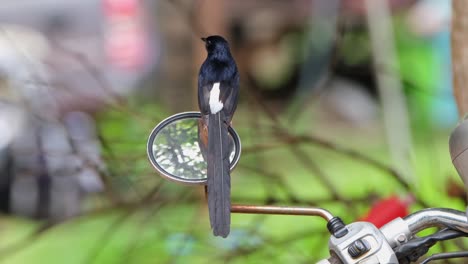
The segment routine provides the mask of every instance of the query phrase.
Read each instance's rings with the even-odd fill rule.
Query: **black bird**
[[[229,45],[227,41],[221,36],[211,36],[201,39],[205,42],[205,46],[208,53],[207,57],[200,69],[198,79],[198,101],[200,110],[202,114],[199,124],[199,141],[202,151],[207,162],[207,191],[210,220],[211,227],[215,236],[227,237],[230,231],[230,162],[229,160],[230,152],[228,129],[237,106],[239,90],[239,76],[236,64],[230,52]]]

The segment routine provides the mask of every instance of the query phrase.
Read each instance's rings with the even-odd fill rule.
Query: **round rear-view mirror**
[[[206,184],[206,175],[207,165],[199,146],[198,133],[198,122],[202,115],[198,112],[184,112],[168,117],[157,125],[150,134],[147,144],[147,154],[150,161],[154,168],[164,177],[170,180],[182,183],[191,184]],[[229,126],[230,144],[231,151],[230,160],[231,170],[233,170],[240,158],[241,146],[240,138],[233,128]]]

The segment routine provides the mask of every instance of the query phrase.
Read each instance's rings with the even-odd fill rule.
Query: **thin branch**
[[[144,197],[137,202],[115,205],[103,208],[95,209],[95,210],[76,215],[59,222],[47,222],[41,225],[29,234],[17,241],[12,243],[11,244],[0,249],[0,261],[19,253],[23,250],[27,249],[30,246],[41,237],[48,231],[52,229],[63,225],[64,224],[80,218],[105,214],[116,210],[117,209],[124,209],[130,211],[135,210],[150,203],[152,200],[154,195],[163,187],[164,181],[162,181],[157,185]]]
[[[121,260],[121,263],[130,263],[131,261],[132,253],[135,249],[137,246],[139,239],[144,231],[144,227],[146,227],[146,223],[147,223],[156,216],[159,211],[166,203],[162,202],[157,204],[143,217],[142,217],[137,230],[134,234],[131,240],[128,244],[128,247]],[[190,190],[189,192],[185,192],[180,196],[176,199],[171,202],[176,203],[188,197],[191,193]],[[193,229],[195,225],[190,228]],[[195,217],[194,220],[196,219]]]
[[[93,249],[83,263],[92,263],[98,256],[102,248],[111,237],[115,234],[117,230],[125,221],[127,219],[131,216],[141,208],[148,205],[147,204],[151,199],[159,194],[164,182],[162,181],[157,185],[143,197],[138,205],[133,207],[126,211],[121,215],[112,223],[108,227],[97,240]]]
[[[265,151],[282,147],[286,147],[290,145],[311,144],[330,150],[353,159],[364,163],[383,171],[388,174],[406,190],[411,191],[412,187],[404,178],[400,173],[391,167],[377,160],[375,160],[357,151],[350,149],[344,147],[329,141],[310,135],[294,135],[288,134],[278,138],[279,142],[268,144],[261,144],[243,148],[243,154],[250,154],[258,152]],[[416,197],[416,202],[425,207],[431,207],[426,202]]]

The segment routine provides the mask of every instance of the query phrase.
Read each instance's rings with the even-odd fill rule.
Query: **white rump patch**
[[[224,105],[223,104],[220,99],[220,83],[218,82],[216,83],[214,83],[212,88],[210,92],[209,103],[211,114],[215,114],[222,110]]]

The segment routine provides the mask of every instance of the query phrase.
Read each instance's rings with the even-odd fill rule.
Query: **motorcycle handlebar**
[[[431,208],[429,209],[425,209],[414,213],[403,218],[409,229],[413,235],[425,229],[432,227],[448,227],[468,234],[468,224],[467,215],[463,212],[451,209],[439,208]]]
[[[373,247],[367,249],[368,254],[361,254],[363,258],[369,258],[374,257],[378,259],[381,257],[386,261],[393,258],[389,255],[395,255],[395,248],[415,239],[414,235],[423,230],[432,227],[444,227],[468,234],[468,224],[467,215],[463,212],[451,209],[439,208],[431,208],[419,211],[405,217],[395,219],[384,226],[379,230],[372,224],[365,222],[358,222],[349,224],[350,230],[362,230],[358,232],[351,231],[348,235],[340,238],[331,237],[329,245],[332,256],[328,259],[317,262],[321,264],[350,263],[358,263],[362,257],[353,259],[348,257],[349,251],[348,247],[354,243],[354,241],[362,240],[363,234],[373,236],[375,241],[379,240],[382,243],[376,248],[372,249]],[[374,262],[378,264],[383,262]]]

